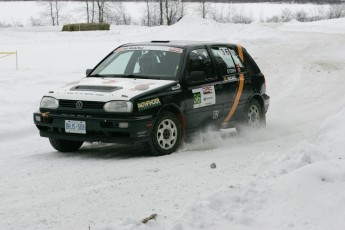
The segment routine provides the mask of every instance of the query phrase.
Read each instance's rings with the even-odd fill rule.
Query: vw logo
[[[77,101],[76,104],[76,109],[82,109],[83,108],[83,104],[82,101]]]

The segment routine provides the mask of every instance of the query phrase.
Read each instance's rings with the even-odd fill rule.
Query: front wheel
[[[244,129],[253,130],[263,128],[266,126],[266,117],[259,102],[256,99],[252,99],[247,106],[245,110],[243,122],[237,126],[236,127],[238,133],[242,133]]]
[[[151,134],[150,140],[147,144],[150,152],[152,155],[159,156],[170,154],[176,150],[180,144],[181,138],[181,129],[178,118],[172,113],[168,112],[164,112],[158,116]]]
[[[64,140],[52,138],[49,138],[50,143],[54,149],[58,150],[60,152],[74,152],[76,151],[82,146],[83,142],[81,141],[76,141]]]

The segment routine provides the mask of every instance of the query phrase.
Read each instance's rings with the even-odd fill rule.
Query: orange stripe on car
[[[223,122],[224,127],[229,121],[235,112],[239,103],[240,98],[242,94],[244,86],[244,74],[242,73],[240,73],[239,80],[239,84],[236,96],[230,111],[229,112],[227,116]],[[238,54],[242,62],[244,62],[244,60],[242,48],[240,45],[237,45],[238,50]]]
[[[238,54],[242,62],[244,62],[243,51],[241,46],[239,45],[237,45],[238,50]]]
[[[244,74],[240,74],[239,85],[237,93],[233,104],[229,113],[223,122],[223,125],[226,125],[231,118],[235,112],[239,102],[240,98],[241,97],[244,86]]]

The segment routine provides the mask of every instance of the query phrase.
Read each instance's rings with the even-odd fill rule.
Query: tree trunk
[[[99,23],[103,23],[104,7],[104,1],[106,0],[97,0],[98,10],[98,19]]]
[[[160,25],[163,25],[163,0],[159,0],[160,6]]]
[[[167,25],[170,25],[171,23],[169,17],[169,7],[168,0],[165,0],[166,15]]]
[[[50,15],[52,19],[52,25],[55,26],[55,19],[53,11],[53,2],[49,2],[50,10]]]
[[[86,6],[87,18],[87,23],[90,23],[90,19],[89,8],[88,0],[84,1],[86,2]]]
[[[147,6],[147,26],[150,26],[150,11],[149,4],[149,0],[146,0]]]
[[[95,2],[96,1],[92,0],[92,10],[91,19],[91,23],[94,23],[94,19],[95,9]]]
[[[56,16],[56,25],[59,26],[59,9],[58,0],[55,0],[55,4]]]

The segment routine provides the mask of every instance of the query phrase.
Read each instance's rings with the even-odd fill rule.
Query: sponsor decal
[[[219,110],[214,110],[213,113],[213,119],[217,119],[219,115]]]
[[[226,55],[230,55],[230,53],[228,49],[229,48],[223,47],[218,48],[221,50],[223,55],[226,56]]]
[[[215,95],[215,91],[214,86],[205,86],[205,87],[193,89],[192,91],[193,93],[194,103],[193,108],[198,108],[207,106],[215,104],[215,99],[216,99]]]
[[[169,48],[170,53],[171,52],[182,53],[183,49],[179,48]]]
[[[134,89],[140,91],[144,91],[149,89],[149,85],[147,84],[142,84],[135,86]]]
[[[166,51],[178,53],[182,53],[183,51],[183,49],[174,47],[162,46],[129,46],[127,47],[121,47],[115,50],[115,52],[119,52],[133,50],[149,50]]]
[[[115,52],[121,52],[125,50],[121,47],[121,48],[116,49]]]
[[[143,131],[137,132],[137,137],[143,137],[147,136],[148,132],[146,129],[145,131]]]
[[[160,106],[161,104],[160,100],[158,99],[160,98],[155,98],[153,99],[139,103],[137,104],[139,112],[140,111],[141,111],[155,107]]]
[[[202,90],[204,95],[209,94],[211,94],[213,89],[213,86],[205,86],[207,87],[203,87]]]
[[[156,83],[150,82],[152,83],[147,83],[139,84],[128,90],[135,91],[144,91],[149,89],[150,85],[154,85]]]
[[[224,81],[233,81],[238,79],[238,78],[234,76],[229,76],[231,77],[224,77]]]
[[[103,81],[102,84],[111,84],[119,82],[116,80],[105,80],[107,81]]]
[[[227,68],[227,73],[230,74],[236,73],[236,70],[235,69]]]
[[[241,71],[241,67],[237,64],[235,65],[238,73],[242,72]]]

